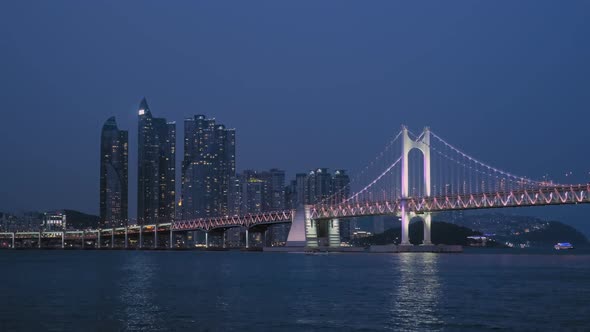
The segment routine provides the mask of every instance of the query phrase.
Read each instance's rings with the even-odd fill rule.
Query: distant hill
[[[466,215],[455,218],[455,224],[482,232],[489,235],[499,243],[518,245],[523,245],[535,247],[539,246],[544,247],[555,244],[558,242],[570,242],[576,246],[585,246],[590,244],[585,235],[573,227],[558,221],[547,221],[536,217],[517,215],[507,215],[499,213],[489,213],[485,214]]]
[[[472,230],[468,228],[445,222],[433,221],[432,224],[431,241],[435,244],[462,245],[469,245],[470,240],[466,237],[482,235],[480,232]],[[364,246],[371,245],[399,244],[401,237],[401,228],[393,228],[381,233],[369,237],[356,240],[356,244]],[[423,240],[423,222],[416,222],[411,224],[409,228],[410,242],[416,245],[421,244]]]
[[[546,228],[535,230],[525,233],[520,234],[520,238],[524,241],[528,241],[533,245],[553,245],[559,242],[570,242],[576,245],[588,245],[589,242],[585,235],[574,228],[560,222],[552,221],[547,223]]]
[[[73,229],[97,228],[99,223],[99,216],[87,214],[79,211],[73,210],[66,210],[68,209],[62,211],[66,214],[68,228]]]

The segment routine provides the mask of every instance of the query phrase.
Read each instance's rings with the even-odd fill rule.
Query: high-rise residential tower
[[[128,131],[118,129],[115,117],[110,117],[103,126],[101,134],[100,155],[100,227],[115,227],[127,225],[128,213]]]
[[[224,125],[215,123],[215,119],[208,119],[203,115],[197,115],[192,118],[185,119],[184,126],[184,159],[182,163],[182,206],[181,218],[186,219],[227,215],[232,214],[229,203],[230,195],[230,188],[235,177],[235,129],[226,129]]]
[[[176,126],[174,122],[168,122],[163,118],[153,118],[145,97],[140,104],[138,113],[139,119],[138,142],[138,209],[137,214],[138,224],[144,224],[170,222],[175,216],[175,200],[176,196],[175,185],[175,156]]]

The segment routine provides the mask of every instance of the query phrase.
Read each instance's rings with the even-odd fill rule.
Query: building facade
[[[138,224],[145,224],[169,222],[175,218],[176,208],[175,172],[176,140],[176,122],[168,122],[163,118],[154,118],[145,98],[140,103],[138,114],[139,118],[138,139],[138,202],[137,219]]]
[[[350,180],[345,170],[340,169],[331,174],[327,168],[319,168],[306,173],[300,173],[296,174],[296,178],[285,188],[285,200],[287,209],[296,209],[298,206],[308,204],[320,204],[323,202],[329,204],[335,204],[345,201],[350,195]]]
[[[223,124],[216,124],[215,119],[208,119],[203,115],[197,115],[191,118],[185,119],[184,126],[184,158],[182,164],[182,191],[180,219],[188,219],[232,215],[236,208],[230,203],[230,191],[235,185],[235,129],[227,129]]]
[[[116,122],[115,117],[110,117],[103,126],[101,134],[100,153],[100,227],[115,227],[127,225],[128,215],[128,131],[118,129]]]

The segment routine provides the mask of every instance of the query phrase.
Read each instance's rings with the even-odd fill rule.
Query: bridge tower
[[[412,214],[408,211],[409,185],[409,154],[411,150],[416,149],[420,151],[423,155],[423,167],[424,171],[423,178],[425,189],[425,194],[427,197],[431,196],[431,181],[430,158],[430,130],[427,126],[424,130],[423,133],[418,139],[414,140],[409,136],[407,127],[402,125],[402,143],[401,176],[402,191],[401,192],[401,222],[402,236],[401,245],[410,245],[409,232],[409,224]],[[423,245],[431,245],[431,213],[424,213],[423,217],[424,223],[424,236]]]

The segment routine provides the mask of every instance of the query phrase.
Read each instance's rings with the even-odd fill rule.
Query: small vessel
[[[328,251],[308,251],[304,253],[307,255],[328,255]]]
[[[574,249],[573,245],[571,243],[567,242],[562,242],[564,243],[558,243],[553,247],[557,250],[561,250]]]

